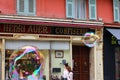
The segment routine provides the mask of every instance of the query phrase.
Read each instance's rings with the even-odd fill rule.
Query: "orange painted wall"
[[[51,18],[66,18],[66,4],[65,0],[36,0],[36,6],[37,4],[36,11],[37,11],[36,14],[37,16]],[[108,23],[112,23],[113,21],[113,4],[112,0],[96,0],[97,2],[97,18],[102,18],[103,20],[103,22]],[[12,15],[16,14],[16,0],[0,0],[0,10],[3,12],[0,14],[5,14]],[[86,9],[87,7],[86,12],[87,16],[87,20],[89,20],[88,18],[89,14],[88,7],[88,0],[86,2],[87,6],[86,4]]]
[[[64,5],[66,4],[65,1],[66,0],[37,0],[37,14],[38,16],[47,17],[52,18],[50,17],[55,18],[65,18],[66,14],[65,9],[66,6]]]
[[[97,16],[98,18],[102,18],[103,20],[103,22],[108,23],[113,23],[113,0],[97,0]]]
[[[15,1],[17,0],[0,0],[0,8],[1,14],[6,14],[10,15],[11,14],[15,14],[16,12],[16,8]]]
[[[65,3],[66,5],[65,0],[58,0],[60,1],[56,0],[36,0],[36,6],[37,4],[36,10],[36,12],[37,10],[36,15],[42,17],[57,18],[65,18],[66,15],[65,10],[65,6],[66,8]],[[2,13],[0,14],[6,14],[11,15],[16,14],[16,0],[0,0],[0,9]]]

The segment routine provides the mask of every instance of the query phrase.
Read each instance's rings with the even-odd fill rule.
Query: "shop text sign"
[[[62,35],[84,35],[88,30],[89,29],[80,28],[66,27],[54,27],[52,28],[52,32],[53,34]]]
[[[5,24],[1,23],[0,26],[0,32],[5,33],[23,33],[28,34],[26,33],[31,34],[48,34],[63,35],[82,35],[86,33],[86,32],[90,30],[90,29],[85,28],[81,28],[67,27],[63,27],[53,26],[49,26],[35,25],[30,25],[16,24]]]
[[[38,34],[46,34],[50,33],[50,28],[45,26],[33,25],[28,25],[14,24],[0,24],[1,27],[0,32],[9,33],[25,33]]]

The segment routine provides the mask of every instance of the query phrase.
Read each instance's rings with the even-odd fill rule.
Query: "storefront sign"
[[[38,34],[46,34],[50,33],[50,27],[43,26],[35,25],[28,25],[14,24],[0,24],[1,27],[0,32],[9,33],[29,33],[33,34],[31,33]]]
[[[0,32],[5,33],[24,33],[28,34],[26,33],[31,34],[47,34],[62,35],[83,35],[88,31],[91,29],[85,28],[81,28],[67,27],[63,27],[53,26],[49,26],[35,25],[31,25],[17,24],[5,24],[1,23],[0,26],[1,30],[0,28]]]
[[[53,34],[62,35],[84,35],[84,33],[85,33],[89,30],[84,28],[80,28],[66,27],[56,27],[52,28],[53,31],[52,32]]]

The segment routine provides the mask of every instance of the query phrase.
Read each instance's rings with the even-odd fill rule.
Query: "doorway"
[[[76,80],[89,80],[89,50],[91,50],[87,47],[85,46],[77,46],[73,45],[72,47],[73,51],[72,49],[73,57],[73,62],[74,60],[73,69],[73,79]]]

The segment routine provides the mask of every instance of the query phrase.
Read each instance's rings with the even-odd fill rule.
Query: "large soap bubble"
[[[9,61],[10,62],[9,75],[11,79],[12,80],[43,80],[43,76],[42,72],[44,64],[44,57],[40,51],[35,47],[31,46],[26,46],[22,47],[22,48],[15,51],[11,54]]]
[[[91,32],[87,32],[89,33],[85,33],[84,37],[82,38],[84,38],[83,42],[86,46],[90,47],[94,47],[96,43],[97,43],[100,38],[98,36]]]

